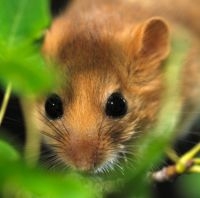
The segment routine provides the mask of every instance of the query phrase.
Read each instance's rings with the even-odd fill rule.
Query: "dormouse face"
[[[97,172],[103,172],[118,166],[122,160],[126,160],[127,154],[134,154],[134,146],[136,141],[155,120],[159,109],[161,93],[163,88],[161,80],[161,61],[166,58],[168,51],[168,29],[165,23],[162,19],[153,18],[138,25],[130,36],[122,39],[116,38],[114,32],[107,32],[103,30],[85,29],[78,29],[71,27],[71,33],[66,30],[65,34],[61,33],[59,29],[62,23],[58,21],[47,34],[44,46],[44,54],[54,59],[58,62],[58,68],[66,77],[65,83],[61,89],[51,93],[38,105],[38,116],[41,121],[39,128],[44,137],[45,141],[55,153],[58,159],[71,168],[82,171]]]
[[[135,121],[131,114],[130,109],[133,104],[129,100],[129,95],[126,90],[121,85],[120,79],[114,75],[100,78],[89,71],[83,75],[83,73],[72,76],[73,80],[69,81],[70,85],[65,93],[53,93],[48,96],[47,97],[43,104],[44,122],[48,127],[45,126],[44,134],[47,138],[47,142],[56,146],[55,150],[60,158],[68,165],[79,170],[100,171],[111,166],[118,161],[119,156],[125,152],[123,144],[124,142],[128,141],[134,131]],[[113,78],[113,83],[108,83],[111,79],[109,78]]]

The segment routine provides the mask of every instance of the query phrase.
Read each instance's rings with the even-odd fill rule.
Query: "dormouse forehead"
[[[58,53],[58,59],[65,63],[65,62],[69,62],[68,67],[73,66],[75,66],[82,70],[82,69],[87,67],[89,69],[107,69],[105,68],[116,66],[116,62],[120,60],[122,52],[120,50],[120,46],[116,43],[113,41],[105,39],[98,37],[98,38],[91,36],[87,36],[90,38],[86,38],[82,35],[77,35],[76,37],[72,37],[71,39],[64,41],[63,42],[62,46],[60,46]]]
[[[120,79],[117,74],[113,71],[104,71],[100,72],[91,70],[84,70],[80,71],[76,71],[69,73],[68,80],[62,92],[61,96],[64,101],[64,105],[66,109],[66,111],[72,111],[69,109],[74,109],[75,107],[78,112],[81,111],[77,109],[83,109],[87,110],[89,108],[91,109],[96,108],[96,111],[99,111],[103,109],[107,100],[108,97],[114,92],[118,90],[120,90],[122,84]]]
[[[92,69],[87,69],[80,71],[81,70],[74,72],[69,72],[69,74],[70,82],[69,80],[70,85],[74,92],[89,93],[87,94],[93,95],[93,97],[100,95],[103,95],[104,92],[106,92],[113,87],[117,88],[120,87],[120,79],[117,73],[113,67],[113,70],[107,69],[108,70],[104,69],[100,70],[101,69],[96,70]]]

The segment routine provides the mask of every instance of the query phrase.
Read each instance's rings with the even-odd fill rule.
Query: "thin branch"
[[[200,173],[200,158],[195,158],[195,157],[200,151],[200,143],[197,143],[192,149],[187,152],[182,156],[178,158],[176,157],[178,157],[174,151],[170,150],[171,155],[173,152],[173,158],[175,155],[175,164],[162,168],[162,169],[155,172],[151,173],[151,177],[154,181],[161,182],[166,181],[175,177],[178,175],[181,175],[185,173]]]
[[[12,85],[13,84],[9,83],[6,88],[6,89],[2,103],[0,111],[0,127],[1,125],[5,114],[8,104],[12,89]]]

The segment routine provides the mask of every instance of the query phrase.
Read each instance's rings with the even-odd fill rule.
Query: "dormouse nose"
[[[81,137],[81,134],[79,137],[75,136],[71,137],[70,151],[69,156],[73,167],[78,170],[83,171],[88,171],[93,170],[98,162],[98,150],[97,141],[94,137],[87,135],[85,137]]]

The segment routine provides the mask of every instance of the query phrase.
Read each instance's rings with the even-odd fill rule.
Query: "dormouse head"
[[[43,48],[44,53],[47,59],[52,59],[57,62],[58,68],[65,76],[65,82],[61,89],[49,94],[37,107],[38,116],[40,121],[39,128],[44,137],[45,141],[55,153],[58,160],[62,161],[67,166],[80,171],[101,172],[117,167],[121,161],[126,160],[128,154],[135,154],[134,147],[137,141],[156,120],[161,101],[161,97],[164,87],[162,80],[162,62],[167,56],[169,52],[169,31],[165,21],[160,18],[152,18],[140,23],[128,26],[124,32],[125,27],[118,28],[105,25],[100,25],[89,22],[83,25],[82,23],[75,25],[71,22],[63,18],[56,20],[47,34],[45,40]]]

